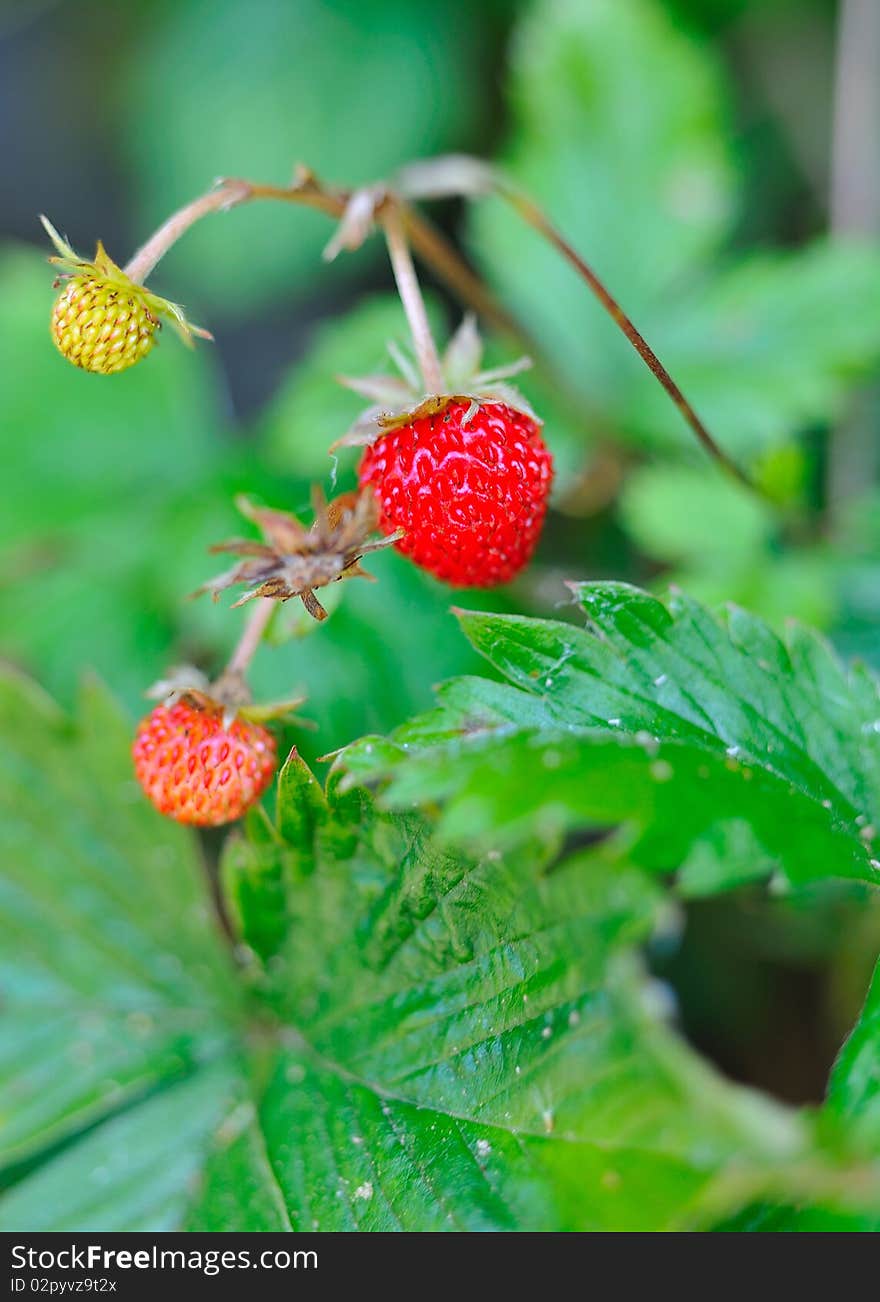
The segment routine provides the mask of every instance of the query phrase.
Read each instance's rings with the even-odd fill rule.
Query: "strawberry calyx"
[[[467,314],[451,339],[441,359],[444,392],[437,394],[426,394],[415,366],[397,346],[389,342],[388,351],[399,374],[379,374],[362,377],[336,376],[341,384],[369,400],[371,405],[363,411],[347,432],[332,445],[331,451],[347,446],[370,446],[387,433],[427,417],[439,415],[451,404],[464,402],[470,406],[462,422],[465,427],[482,404],[498,403],[520,412],[540,426],[542,422],[521,393],[507,381],[531,366],[530,358],[523,357],[505,366],[486,370],[481,369],[483,345],[473,314]]]
[[[214,714],[222,712],[222,726],[228,729],[237,718],[256,724],[265,724],[291,720],[304,702],[304,697],[289,698],[268,702],[254,703],[244,675],[238,672],[226,670],[212,683],[202,671],[191,665],[181,665],[171,669],[165,677],[152,685],[145,695],[168,709],[182,701],[195,711]]]

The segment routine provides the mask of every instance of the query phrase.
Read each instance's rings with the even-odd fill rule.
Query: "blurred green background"
[[[162,263],[150,282],[217,336],[190,356],[169,333],[145,365],[110,380],[75,372],[53,350],[47,332],[52,280],[37,214],[42,211],[88,256],[98,236],[121,262],[170,211],[225,173],[284,183],[298,160],[344,185],[383,175],[405,160],[447,150],[495,156],[537,197],[631,312],[721,442],[781,500],[776,511],[731,485],[693,444],[673,407],[570,270],[497,203],[440,205],[433,214],[536,341],[539,364],[523,385],[542,414],[558,466],[553,510],[536,564],[511,591],[453,595],[390,553],[369,561],[380,585],[350,584],[328,624],[313,632],[290,610],[254,675],[260,693],[305,691],[316,733],[297,739],[312,757],[368,731],[384,731],[429,703],[431,684],[475,665],[447,609],[452,602],[566,617],[565,579],[611,576],[662,588],[675,581],[708,602],[739,601],[780,624],[792,615],[820,626],[843,650],[880,664],[880,525],[876,508],[880,417],[880,9],[874,0],[442,0],[140,0],[127,4],[6,0],[0,9],[0,456],[0,651],[67,703],[84,669],[95,669],[136,713],[147,685],[181,660],[215,671],[240,628],[241,613],[184,597],[213,571],[207,544],[239,530],[232,499],[241,490],[288,509],[307,509],[309,483],[350,483],[355,461],[325,451],[356,413],[358,401],[334,385],[336,372],[376,369],[405,328],[378,240],[327,268],[318,255],[331,230],[323,216],[284,206],[256,206],[204,221]],[[682,949],[656,962],[678,988],[687,1029],[729,1071],[795,1098],[814,1098],[862,988],[878,930],[868,905],[836,890],[804,905],[738,897],[692,907]],[[440,332],[454,325],[459,308],[426,276]],[[494,339],[493,357],[516,356],[516,342]]]

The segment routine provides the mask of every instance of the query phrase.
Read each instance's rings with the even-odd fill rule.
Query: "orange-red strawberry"
[[[218,826],[238,819],[260,798],[272,780],[277,765],[276,740],[266,728],[236,715],[231,721],[224,719],[224,707],[213,702],[205,705],[185,697],[170,705],[158,705],[139,725],[133,747],[136,779],[159,812],[181,823],[202,826]]]
[[[387,534],[401,527],[405,532],[395,546],[440,579],[459,587],[489,587],[509,581],[528,563],[540,537],[552,479],[552,458],[541,437],[539,423],[523,411],[499,402],[452,400],[436,414],[427,414],[390,429],[365,450],[360,469],[360,485],[372,487],[381,511],[380,525]]]

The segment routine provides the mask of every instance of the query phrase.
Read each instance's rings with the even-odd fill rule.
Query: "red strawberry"
[[[226,726],[222,706],[212,704],[206,708],[185,697],[171,706],[159,705],[141,721],[132,747],[137,780],[159,812],[179,822],[199,826],[218,826],[238,819],[257,802],[272,780],[277,759],[275,738],[265,727],[237,716]]]
[[[380,526],[386,534],[402,527],[406,534],[395,546],[442,580],[456,586],[490,587],[510,580],[527,564],[539,540],[552,479],[552,458],[541,437],[539,423],[523,411],[498,401],[474,402],[454,398],[435,414],[426,414],[392,428],[367,447],[360,468],[360,486],[372,485],[381,510]]]

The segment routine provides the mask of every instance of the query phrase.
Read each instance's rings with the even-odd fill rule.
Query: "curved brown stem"
[[[716,441],[679,386],[627,314],[589,265],[534,203],[523,195],[499,181],[496,186],[499,193],[509,202],[528,224],[545,238],[579,274],[665,390],[703,447],[729,473],[750,490],[763,496],[763,491],[748,474]]]
[[[248,183],[243,181],[223,181],[210,191],[187,204],[169,217],[133,256],[123,269],[131,281],[142,284],[158,262],[180,237],[194,224],[209,213],[226,210],[252,197]]]
[[[231,656],[224,672],[229,675],[243,676],[248,668],[259,645],[274,611],[276,603],[268,598],[259,598],[255,602],[238,643]]]
[[[214,188],[185,205],[165,221],[125,266],[125,272],[133,280],[142,283],[160,260],[187,230],[205,216],[257,200],[272,200],[292,203],[315,209],[334,219],[342,219],[351,198],[352,191],[325,186],[308,168],[300,167],[291,185],[281,186],[258,183],[241,178],[223,178]],[[414,252],[457,297],[500,329],[525,341],[526,332],[469,267],[450,242],[425,217],[403,202],[397,203],[407,239]]]
[[[396,183],[401,194],[410,199],[436,199],[455,195],[473,198],[495,194],[510,204],[526,222],[550,243],[579,274],[668,394],[703,447],[727,472],[752,491],[762,496],[767,495],[715,440],[682,391],[633,322],[593,270],[536,204],[489,164],[467,155],[451,155],[409,165],[398,173]]]

